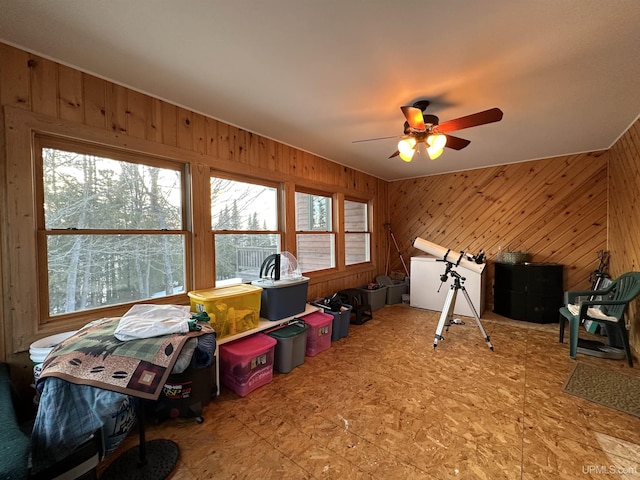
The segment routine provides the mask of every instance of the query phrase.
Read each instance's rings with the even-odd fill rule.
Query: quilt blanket
[[[106,318],[91,324],[57,345],[45,360],[39,382],[48,377],[57,377],[76,384],[89,385],[104,389],[151,400],[157,400],[185,342],[190,338],[208,333],[213,333],[213,329],[206,323],[199,323],[201,330],[180,334],[176,334],[123,342],[113,335],[120,318]]]

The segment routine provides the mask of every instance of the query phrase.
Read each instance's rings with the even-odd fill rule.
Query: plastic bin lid
[[[297,322],[299,323],[294,323],[282,328],[273,331],[268,333],[268,335],[273,337],[280,338],[291,338],[301,334],[305,332],[309,329],[309,325],[304,322]]]
[[[324,325],[332,322],[334,318],[333,315],[319,311],[318,311],[307,314],[301,318],[312,327],[316,327]]]
[[[257,334],[226,344],[220,345],[220,349],[226,353],[238,356],[253,356],[261,354],[273,347],[277,342],[276,340],[268,335],[257,333]]]
[[[387,275],[380,275],[376,276],[376,282],[379,284],[389,286],[394,284],[393,280]]]
[[[369,288],[369,286],[368,285],[364,285],[358,288],[359,290],[367,292],[371,292],[383,290],[387,288],[387,285],[383,285],[377,284],[376,283],[375,288]]]
[[[262,287],[246,284],[238,284],[221,287],[214,287],[207,289],[192,291],[188,292],[188,297],[198,300],[205,301],[209,301],[224,298],[247,295],[262,291]]]
[[[290,278],[278,280],[267,279],[267,278],[255,280],[252,281],[251,284],[267,289],[272,288],[281,288],[293,286],[309,282],[309,277],[300,276],[302,277]]]

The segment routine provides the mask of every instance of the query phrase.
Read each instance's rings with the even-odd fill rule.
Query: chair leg
[[[580,323],[578,319],[574,317],[569,319],[570,335],[569,343],[570,357],[575,360],[577,354],[577,350],[579,330]]]
[[[624,347],[625,352],[629,366],[633,368],[633,361],[627,332],[626,327],[624,324],[624,319],[621,319],[616,325],[621,335],[623,341]]]
[[[559,316],[559,343],[563,343],[564,337],[565,323],[566,319],[561,313]]]

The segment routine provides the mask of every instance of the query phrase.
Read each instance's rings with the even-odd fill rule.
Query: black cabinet
[[[548,323],[557,322],[559,317],[559,309],[563,304],[563,266],[558,264],[551,264],[531,263],[517,264],[495,263],[494,290],[494,312],[513,319],[529,321],[539,323]]]

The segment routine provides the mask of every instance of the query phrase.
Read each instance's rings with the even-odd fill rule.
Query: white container
[[[445,302],[447,294],[453,282],[453,277],[449,274],[447,282],[442,283],[440,277],[445,272],[446,264],[432,256],[411,256],[411,282],[410,305],[414,307],[422,308],[441,312]],[[456,267],[455,271],[467,279],[463,284],[478,315],[482,316],[484,309],[484,300],[486,269],[480,274],[462,267]],[[473,314],[462,292],[458,291],[453,313],[461,316],[473,317]]]
[[[50,352],[61,342],[74,335],[77,331],[70,331],[42,338],[31,344],[29,350],[30,357],[34,365],[34,385],[40,375],[43,363]]]
[[[78,331],[70,331],[42,338],[31,344],[29,351],[31,360],[35,363],[43,363],[47,356],[55,346],[75,334]]]

